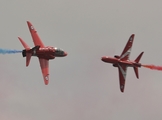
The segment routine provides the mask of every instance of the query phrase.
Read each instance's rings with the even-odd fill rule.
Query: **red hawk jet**
[[[25,48],[22,52],[22,56],[25,57],[26,57],[26,66],[28,66],[30,62],[31,56],[37,56],[39,60],[40,65],[44,80],[46,86],[48,84],[49,80],[49,60],[54,59],[56,57],[62,57],[67,56],[67,53],[64,51],[58,48],[49,46],[45,46],[41,40],[36,30],[32,24],[28,21],[27,22],[28,26],[34,43],[35,47],[31,48],[19,37],[18,38],[24,47]]]
[[[139,63],[140,60],[144,52],[141,53],[134,61],[130,61],[129,58],[131,51],[131,49],[133,44],[134,36],[136,35],[132,34],[129,39],[121,55],[120,56],[116,55],[114,57],[110,57],[106,56],[102,57],[101,60],[107,63],[109,63],[113,64],[114,67],[118,67],[119,73],[119,78],[120,88],[121,92],[124,92],[125,83],[126,77],[127,67],[133,67],[137,78],[139,78],[138,71],[138,67],[141,67],[141,63]]]

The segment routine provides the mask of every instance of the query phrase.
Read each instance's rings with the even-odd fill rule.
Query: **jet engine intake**
[[[117,67],[117,64],[113,64],[114,67]]]
[[[119,59],[120,57],[121,56],[115,55],[114,57]]]

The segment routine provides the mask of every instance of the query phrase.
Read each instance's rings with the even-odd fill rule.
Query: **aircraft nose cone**
[[[105,57],[101,57],[101,59],[104,63],[106,61],[107,57],[103,56]]]
[[[104,61],[105,59],[105,57],[101,57],[101,60]]]
[[[67,56],[67,52],[64,52],[64,56]]]

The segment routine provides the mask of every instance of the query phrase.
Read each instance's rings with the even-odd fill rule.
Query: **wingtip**
[[[123,94],[124,90],[124,86],[122,84],[120,87],[120,90]]]
[[[45,83],[45,85],[48,85],[48,83]]]
[[[124,90],[121,89],[121,92],[124,93]]]
[[[130,36],[134,38],[135,34],[133,34]]]
[[[21,37],[18,36],[18,38],[21,42]]]
[[[129,37],[129,41],[135,40],[134,39],[135,34],[133,34]]]
[[[29,21],[27,21],[28,26],[32,26],[31,22]]]
[[[49,81],[49,75],[45,76],[44,79],[45,85],[48,85]]]
[[[25,21],[28,23],[30,23],[30,21]]]
[[[133,36],[135,36],[135,34],[130,35]]]
[[[45,85],[48,85],[48,81],[46,79],[45,81]]]

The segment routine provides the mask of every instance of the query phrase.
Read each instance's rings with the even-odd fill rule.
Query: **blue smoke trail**
[[[20,53],[23,52],[19,50],[15,50],[5,49],[1,49],[0,47],[0,54],[11,54]]]

